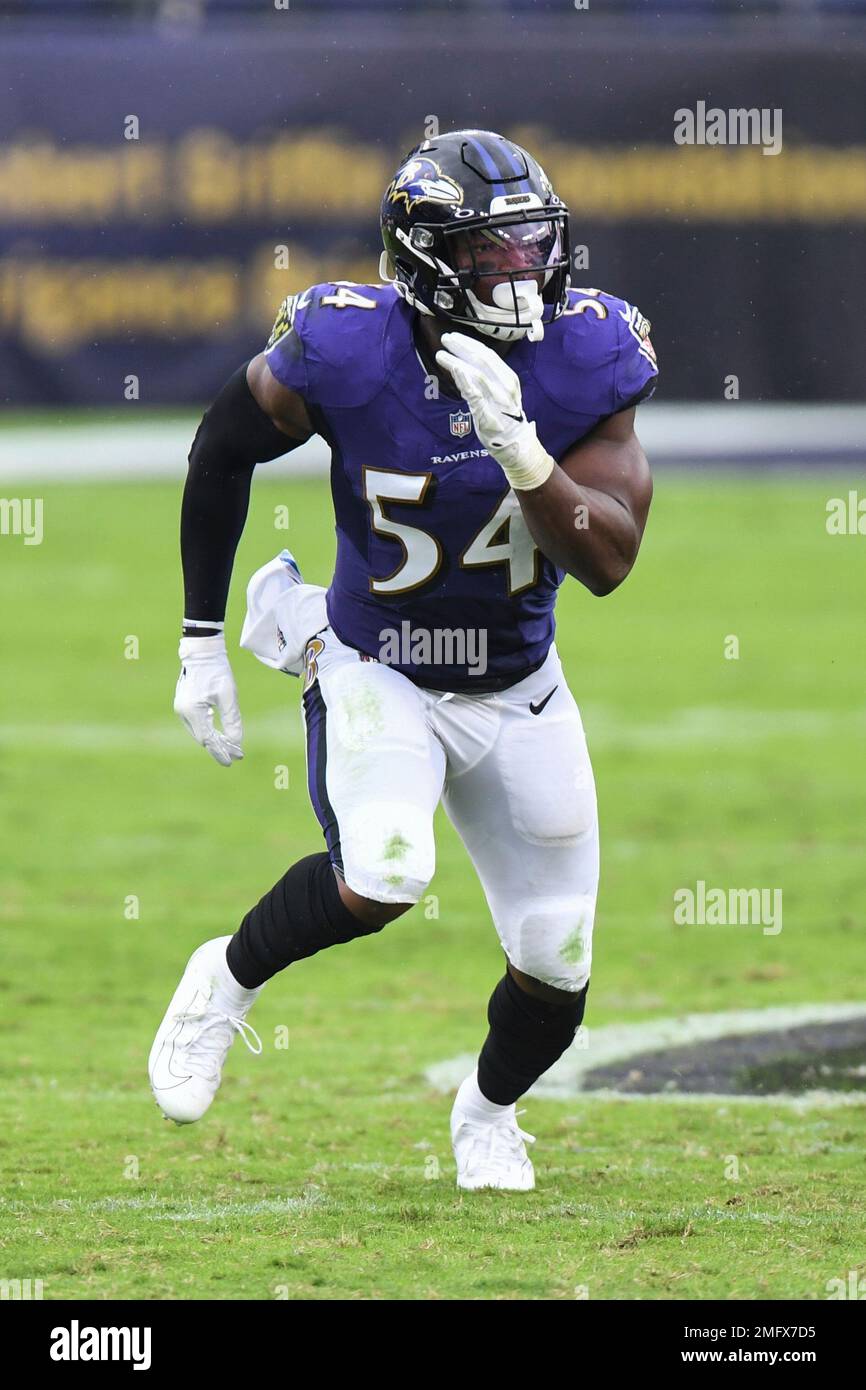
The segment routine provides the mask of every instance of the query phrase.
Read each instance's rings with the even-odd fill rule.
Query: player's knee
[[[337,882],[341,899],[344,905],[361,923],[372,929],[378,929],[395,920],[409,910],[415,904],[411,902],[385,903],[359,895],[338,877]]]
[[[578,996],[574,991],[557,988],[528,975],[521,971],[509,961],[508,970],[522,991],[546,1003],[551,1003],[557,1005],[572,1005]]]
[[[569,898],[566,902],[535,903],[531,911],[524,916],[515,934],[516,947],[509,952],[512,963],[518,970],[534,979],[566,993],[577,993],[584,989],[589,979],[591,967],[592,933],[595,902],[591,896]]]
[[[417,808],[397,803],[366,803],[345,826],[341,821],[341,841],[345,879],[350,888],[362,897],[380,904],[401,905],[404,909],[418,902],[426,891],[435,869],[435,848],[431,816]]]

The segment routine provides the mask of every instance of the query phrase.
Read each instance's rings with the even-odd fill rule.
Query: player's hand
[[[236,686],[226,650],[224,635],[183,638],[180,643],[181,670],[176,687],[174,709],[194,739],[208,750],[213,758],[224,767],[243,757],[242,744],[243,733]],[[214,711],[218,712],[222,729],[215,727]]]
[[[437,364],[449,372],[470,409],[478,438],[502,467],[512,487],[528,490],[540,486],[556,465],[538,441],[534,423],[528,420],[523,410],[520,378],[494,350],[462,333],[447,333],[442,336],[442,348],[436,354]]]

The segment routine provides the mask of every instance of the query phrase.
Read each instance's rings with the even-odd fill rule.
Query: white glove
[[[461,333],[447,333],[442,336],[443,349],[436,353],[436,363],[449,372],[471,411],[476,433],[484,446],[500,464],[512,489],[529,490],[542,486],[553,470],[555,462],[538,440],[534,422],[528,421],[523,410],[520,378],[493,349]]]
[[[205,637],[181,638],[179,653],[182,665],[176,688],[174,709],[195,740],[207,749],[215,760],[225,767],[243,757],[242,744],[243,733],[236,686],[226,650],[224,635]],[[214,708],[219,714],[223,731],[216,728],[214,722]]]

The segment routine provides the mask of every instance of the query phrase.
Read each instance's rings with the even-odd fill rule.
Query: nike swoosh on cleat
[[[531,702],[529,707],[532,714],[537,715],[541,713],[558,688],[558,685],[551,690],[543,700],[536,704]]]
[[[175,1073],[172,1069],[172,1063],[175,1051],[175,1038],[183,1024],[177,1024],[173,1034],[164,1040],[152,1070],[152,1084],[155,1089],[164,1090],[172,1089],[192,1079],[192,1074]],[[158,1079],[157,1074],[160,1068],[165,1069],[160,1075],[166,1079]],[[166,1049],[169,1049],[166,1057]]]

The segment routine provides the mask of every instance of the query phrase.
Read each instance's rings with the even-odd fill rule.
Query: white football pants
[[[435,868],[433,817],[440,797],[478,872],[503,950],[515,968],[558,989],[578,992],[588,981],[599,863],[597,810],[593,776],[579,710],[567,686],[555,647],[538,670],[503,692],[491,694],[442,693],[420,688],[401,674],[341,643],[329,626],[307,643],[304,703],[309,791],[335,866],[355,893],[383,903],[416,903],[425,895]]]

